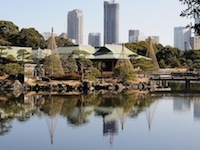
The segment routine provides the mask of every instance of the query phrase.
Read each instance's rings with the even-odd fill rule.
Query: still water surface
[[[178,95],[162,95],[138,94],[134,93],[129,95],[125,94],[116,95],[112,94],[94,95],[85,96],[37,95],[26,96],[22,95],[17,98],[9,95],[9,98],[1,98],[0,105],[1,120],[0,125],[0,150],[64,150],[68,149],[75,150],[81,150],[85,149],[92,150],[126,150],[130,149],[141,150],[200,150],[200,95],[186,95],[182,94]]]

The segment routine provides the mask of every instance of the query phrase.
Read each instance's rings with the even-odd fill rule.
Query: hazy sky
[[[83,11],[84,19],[84,44],[87,44],[88,38],[88,34],[91,32],[100,32],[103,40],[103,4],[104,0],[0,0],[1,7],[0,10],[0,16],[1,20],[6,20],[11,21],[16,24],[20,28],[26,28],[33,27],[41,33],[46,32],[50,32],[53,26],[55,33],[59,34],[67,31],[67,13],[74,9],[79,9]],[[169,45],[173,46],[173,33],[174,27],[179,26],[185,26],[191,22],[191,20],[184,18],[180,18],[180,13],[186,6],[181,5],[180,0],[114,0],[120,4],[120,14],[119,37],[120,42],[128,42],[128,29],[139,29],[141,33],[146,36],[152,35],[156,35],[160,37],[160,43],[164,45]]]

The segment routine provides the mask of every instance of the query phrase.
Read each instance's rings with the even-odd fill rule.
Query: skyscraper
[[[191,33],[191,29],[184,27],[175,27],[174,30],[174,47],[179,48],[179,49],[184,51],[187,50],[191,49],[190,42]]]
[[[149,41],[149,40],[154,44],[159,44],[159,36],[148,36],[147,40],[145,41]]]
[[[68,20],[67,24],[68,24],[67,28],[67,32],[68,38],[72,40],[73,41],[75,41],[75,44],[83,44],[83,12],[80,10],[77,9],[69,12],[68,13]]]
[[[88,40],[88,44],[94,47],[100,47],[101,45],[101,38],[100,33],[89,33]]]
[[[129,42],[138,42],[139,40],[139,34],[140,36],[139,30],[129,30]]]
[[[110,2],[106,1],[104,1],[104,44],[115,44],[119,43],[119,4],[114,2],[115,1]]]
[[[190,41],[191,49],[194,50],[200,50],[200,36],[193,36],[195,37],[190,37]]]

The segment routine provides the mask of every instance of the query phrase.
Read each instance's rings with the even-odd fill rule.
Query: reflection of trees
[[[56,96],[47,96],[45,100],[45,102],[43,106],[42,105],[41,110],[46,113],[48,117],[47,119],[47,123],[48,127],[51,140],[51,144],[53,144],[54,140],[54,136],[56,127],[57,121],[58,116],[60,116],[60,113],[63,105],[64,99],[62,97]]]
[[[99,104],[99,102],[96,98],[96,96],[91,96],[91,94],[90,97],[89,97],[82,95],[80,96],[79,96],[76,102],[76,104],[73,110],[69,113],[68,114],[67,116],[68,120],[67,118],[68,123],[73,124],[71,125],[79,126],[85,124],[89,122],[88,119],[88,118],[92,113],[93,111],[94,113],[94,107]]]
[[[6,94],[10,97],[4,101],[0,101],[0,113],[3,112],[4,114],[2,119],[9,118],[9,120],[5,120],[1,121],[1,134],[9,132],[11,128],[10,122],[15,118],[16,118],[20,121],[24,122],[28,120],[31,116],[36,115],[40,116],[46,114],[48,120],[47,120],[51,134],[55,132],[56,122],[57,118],[60,116],[66,117],[69,124],[73,126],[80,126],[85,124],[89,122],[89,117],[94,114],[97,116],[101,116],[104,118],[109,115],[113,113],[113,109],[118,116],[118,119],[122,120],[126,117],[135,117],[141,112],[145,110],[155,100],[150,97],[145,96],[144,95],[142,99],[138,97],[136,93],[123,93],[119,94],[107,93],[109,94],[97,95],[80,95],[76,96],[56,95],[48,96],[50,95],[29,95],[24,96],[22,95],[16,98],[13,94]]]
[[[61,111],[61,115],[64,116],[69,116],[73,111],[76,106],[79,99],[79,96],[64,96],[65,101],[64,101],[63,105],[63,109]]]
[[[171,91],[176,91],[174,92],[179,91],[179,92],[183,91],[198,92],[199,92],[199,83],[191,83],[190,81],[190,88],[188,89],[186,89],[186,85],[185,84],[187,83],[181,82],[183,83],[179,82],[181,83],[175,83],[171,82],[173,83],[169,83],[169,87],[173,90]]]
[[[25,122],[29,120],[32,115],[32,113],[31,112],[27,112],[26,109],[28,105],[29,104],[25,104],[21,103],[22,104],[19,104],[20,111],[18,115],[16,116],[17,120],[21,122]]]
[[[12,124],[11,126],[12,121],[15,117],[15,115],[16,117],[18,113],[19,115],[20,109],[19,105],[18,107],[17,105],[17,101],[11,98],[11,100],[4,101],[0,101],[0,135],[4,135],[10,132],[10,131],[12,127]]]
[[[88,122],[88,116],[93,112],[94,106],[95,106],[99,105],[100,101],[101,100],[96,99],[96,95],[91,95],[87,96],[83,95],[78,96],[72,95],[74,96],[60,95],[55,96],[51,95],[53,96],[44,96],[45,100],[45,102],[41,108],[41,112],[42,111],[49,116],[54,117],[58,115],[66,116],[67,118],[68,123],[69,123],[72,125],[78,126],[84,124]],[[52,102],[53,100],[53,104]],[[62,103],[62,107],[61,105]]]
[[[11,124],[13,119],[15,119],[15,117],[18,121],[23,122],[27,121],[35,112],[36,110],[35,103],[34,99],[30,99],[32,98],[25,99],[23,94],[17,97],[15,97],[12,93],[6,92],[6,95],[2,95],[5,97],[5,96],[7,97],[5,101],[0,100],[0,115],[1,113],[0,126],[1,129],[0,134],[3,135],[9,132],[12,126]],[[33,96],[31,97],[33,98]]]
[[[113,94],[101,95],[101,104],[97,107],[102,107],[113,108],[118,107],[123,108],[123,113],[129,114],[130,117],[134,117],[138,115],[141,112],[145,110],[145,108],[149,107],[152,102],[154,102],[154,99],[150,98],[146,93],[146,96],[141,99],[141,98],[136,95],[139,93],[132,93],[130,94],[123,93],[119,94]],[[98,111],[97,114],[99,113]]]
[[[31,99],[30,98],[28,99],[25,98],[24,95],[21,95],[21,98],[17,100],[17,106],[18,106],[20,110],[18,114],[16,116],[17,120],[21,122],[25,122],[29,120],[31,116],[35,113],[36,109],[34,101]]]
[[[171,82],[173,83],[169,83],[169,87],[171,87],[172,91],[181,91],[185,89],[185,83],[175,83]]]
[[[2,136],[8,133],[8,131],[9,133],[12,127],[11,124],[10,120],[11,121],[10,119],[1,119],[0,122],[0,136]]]
[[[95,112],[97,116],[102,116],[103,120],[103,135],[105,136],[109,136],[111,146],[113,144],[114,140],[114,135],[118,135],[118,121],[120,122],[122,131],[124,129],[125,121],[128,116],[130,117],[134,117],[138,116],[139,113],[143,111],[148,107],[154,102],[154,99],[148,98],[148,95],[141,94],[135,93],[128,94],[126,93],[123,93],[119,94],[105,94],[100,96],[101,102],[101,104],[95,108]]]
[[[93,96],[86,96],[82,95],[78,96],[54,95],[50,95],[52,96],[43,96],[45,100],[45,102],[40,108],[40,110],[48,116],[47,121],[48,126],[51,138],[51,143],[53,143],[53,138],[55,133],[56,125],[58,117],[62,115],[62,116],[67,117],[67,119],[68,123],[74,126],[79,126],[88,123],[88,117],[93,111],[94,113],[94,105],[98,105],[99,103],[98,99],[97,101]]]
[[[42,111],[49,116],[55,116],[60,115],[60,114],[64,100],[62,96],[47,96],[43,97],[45,98],[45,103],[42,105],[41,110]]]
[[[75,107],[72,113],[72,114],[69,115],[67,120],[68,122],[69,123],[73,125],[78,126],[88,123],[88,122],[87,118],[86,118],[89,113],[90,112],[85,112],[84,108],[80,107],[76,107],[76,109]]]

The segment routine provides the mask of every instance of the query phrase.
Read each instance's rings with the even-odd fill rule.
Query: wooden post
[[[190,88],[190,80],[186,80],[185,83],[185,90],[189,90]]]

